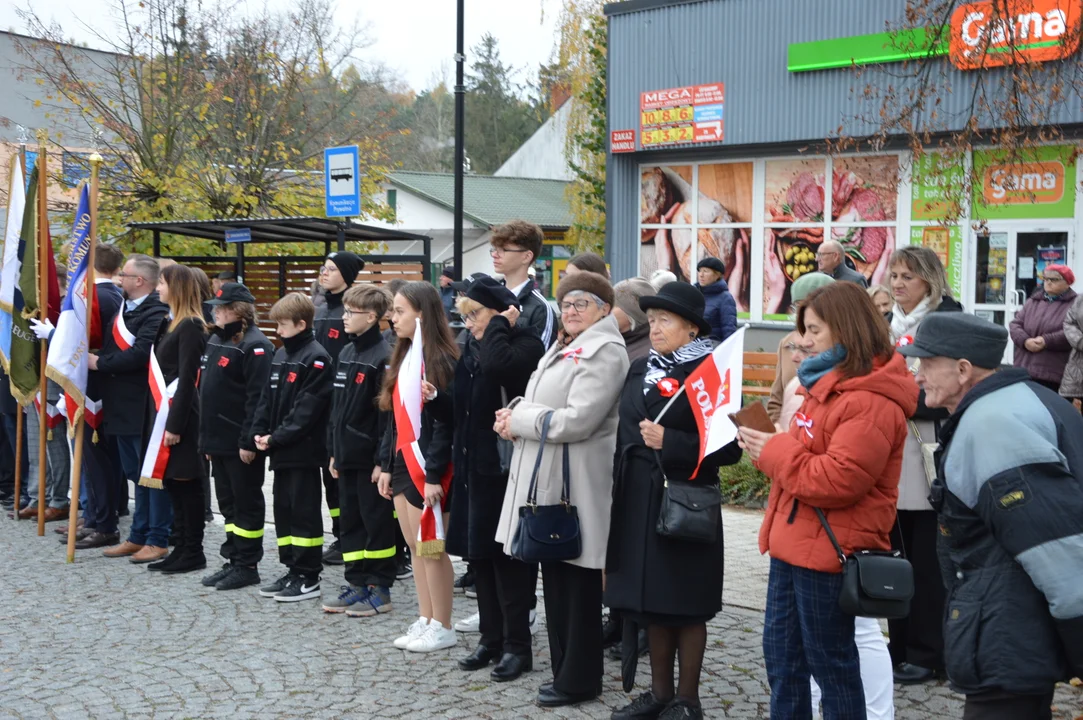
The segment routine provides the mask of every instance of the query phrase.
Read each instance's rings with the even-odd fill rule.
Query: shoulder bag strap
[[[840,562],[845,566],[846,557],[833,532],[823,512],[820,508],[814,508],[816,513],[839,557]]]
[[[543,421],[541,435],[539,443],[539,448],[530,483],[527,496],[527,505],[536,507],[537,503],[537,483],[551,420],[553,412],[551,411],[545,415]]]
[[[566,507],[570,505],[570,469],[569,448],[567,442],[563,446],[563,457],[562,462],[563,484],[561,502]]]

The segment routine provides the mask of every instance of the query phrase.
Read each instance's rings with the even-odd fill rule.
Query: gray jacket
[[[844,261],[830,274],[836,281],[848,281],[857,284],[863,288],[867,288],[867,282],[865,277],[860,273],[848,267]]]

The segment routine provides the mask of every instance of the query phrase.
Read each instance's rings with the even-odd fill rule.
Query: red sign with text
[[[610,153],[616,153],[635,152],[635,130],[613,130],[611,133]]]

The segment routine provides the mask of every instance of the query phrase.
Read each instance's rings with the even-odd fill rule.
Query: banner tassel
[[[164,487],[162,480],[157,478],[141,477],[138,483],[141,486],[153,489],[162,490]]]
[[[92,443],[94,444],[98,444],[99,439],[98,438],[98,434],[97,429],[94,429],[92,436]]]
[[[54,438],[53,429],[49,428],[47,432],[47,441],[52,442]]]

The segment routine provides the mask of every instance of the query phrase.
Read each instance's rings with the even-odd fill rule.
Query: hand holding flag
[[[741,391],[743,380],[743,354],[745,327],[741,327],[714,350],[686,379],[682,388],[688,396],[699,431],[700,447],[697,465],[692,477],[697,474],[704,458],[736,439],[739,430],[727,416],[739,410],[742,402]]]

